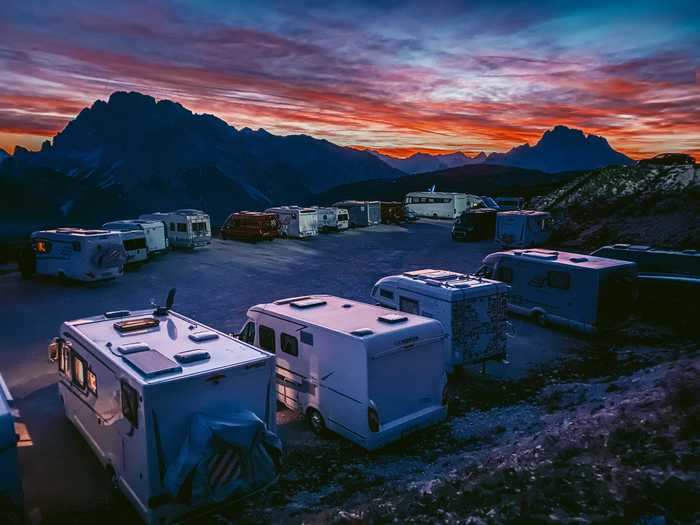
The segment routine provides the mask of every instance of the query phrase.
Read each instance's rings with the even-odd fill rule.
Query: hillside
[[[84,110],[37,153],[20,148],[0,165],[0,189],[11,204],[0,212],[4,222],[35,222],[39,216],[51,223],[93,223],[152,210],[186,207],[204,208],[211,213],[215,222],[221,222],[230,211],[243,208],[260,208],[275,204],[299,201],[315,193],[340,184],[367,179],[393,178],[401,174],[369,153],[343,147],[304,135],[276,136],[262,130],[236,129],[214,116],[195,114],[177,103],[136,93],[115,92],[107,101],[98,101]]]
[[[624,243],[662,246],[682,249],[689,248],[696,249],[700,247],[700,171],[697,166],[656,166],[644,164],[626,167],[614,167],[595,170],[581,175],[562,187],[543,197],[532,200],[531,207],[551,211],[555,220],[556,233],[555,241],[564,246],[595,248],[608,243]]]
[[[472,157],[467,156],[462,152],[458,152],[447,154],[439,154],[417,153],[405,158],[397,158],[392,156],[369,150],[379,158],[392,167],[400,170],[405,173],[414,174],[442,170],[472,164],[478,164],[484,162],[486,158],[486,154],[482,152]]]

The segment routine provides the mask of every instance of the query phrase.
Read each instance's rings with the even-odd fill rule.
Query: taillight
[[[445,385],[442,392],[442,404],[443,406],[447,406],[449,402],[450,396],[450,394],[449,389],[447,384],[445,384]]]
[[[368,407],[368,424],[370,431],[374,432],[378,432],[380,428],[380,421],[379,416],[376,410],[372,407]]]

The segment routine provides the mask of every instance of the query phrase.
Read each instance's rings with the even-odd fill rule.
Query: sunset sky
[[[117,90],[132,90],[177,101],[196,112],[214,113],[236,127],[264,128],[276,134],[306,133],[344,145],[373,147],[405,154],[418,150],[502,151],[524,142],[533,142],[548,128],[560,123],[605,136],[616,149],[635,157],[666,151],[687,151],[700,158],[700,2],[589,2],[592,7],[572,8],[572,1],[472,2],[466,1],[274,2],[130,0],[114,1],[55,1],[11,0],[2,3],[0,18],[0,147],[12,152],[16,143],[33,149],[62,129],[81,109]]]

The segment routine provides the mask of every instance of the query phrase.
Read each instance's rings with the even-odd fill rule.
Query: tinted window
[[[419,305],[417,301],[404,297],[400,296],[400,304],[399,308],[401,311],[413,314],[419,314]]]
[[[88,370],[87,375],[87,387],[89,391],[96,395],[97,393],[97,381],[95,373],[91,370]]]
[[[288,334],[282,333],[280,338],[281,346],[281,350],[286,353],[296,357],[298,356],[298,340],[294,337]]]
[[[140,238],[130,239],[124,240],[123,243],[125,250],[129,251],[133,250],[146,249],[146,242],[145,238]]]
[[[239,336],[241,340],[245,342],[250,344],[254,344],[255,336],[255,326],[253,322],[248,322]]]
[[[178,223],[177,226],[177,231],[180,232],[187,232],[187,225],[183,223]]]
[[[125,382],[121,381],[121,397],[122,413],[125,418],[130,422],[133,427],[138,428],[138,394],[135,389]]]
[[[394,299],[394,294],[392,291],[380,288],[380,296],[392,300]]]
[[[313,338],[313,334],[308,332],[303,332],[303,330],[300,334],[301,342],[307,345],[312,346],[313,346],[314,342]]]
[[[70,377],[70,344],[64,343],[60,346],[59,350],[58,369],[65,374]]]
[[[87,364],[83,358],[74,351],[72,353],[72,380],[75,385],[84,390],[86,386],[86,380]]]
[[[505,283],[513,283],[513,272],[512,268],[507,267],[503,266],[499,266],[496,272],[495,279]]]
[[[570,274],[565,272],[555,271],[549,271],[547,278],[548,286],[552,288],[561,289],[570,289]]]
[[[276,353],[275,340],[275,334],[274,330],[270,328],[260,324],[259,329],[259,337],[260,347],[272,353]]]

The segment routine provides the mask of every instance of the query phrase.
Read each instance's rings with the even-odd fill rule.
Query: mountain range
[[[582,130],[574,129],[559,125],[545,132],[535,145],[523,144],[503,153],[480,154],[474,157],[470,157],[460,152],[442,155],[434,155],[419,153],[404,159],[395,158],[375,152],[376,155],[389,165],[406,173],[419,173],[479,163],[503,165],[537,170],[552,173],[568,171],[587,170],[613,165],[630,165],[635,163],[632,159],[612,148],[605,138],[593,134],[586,135]]]

